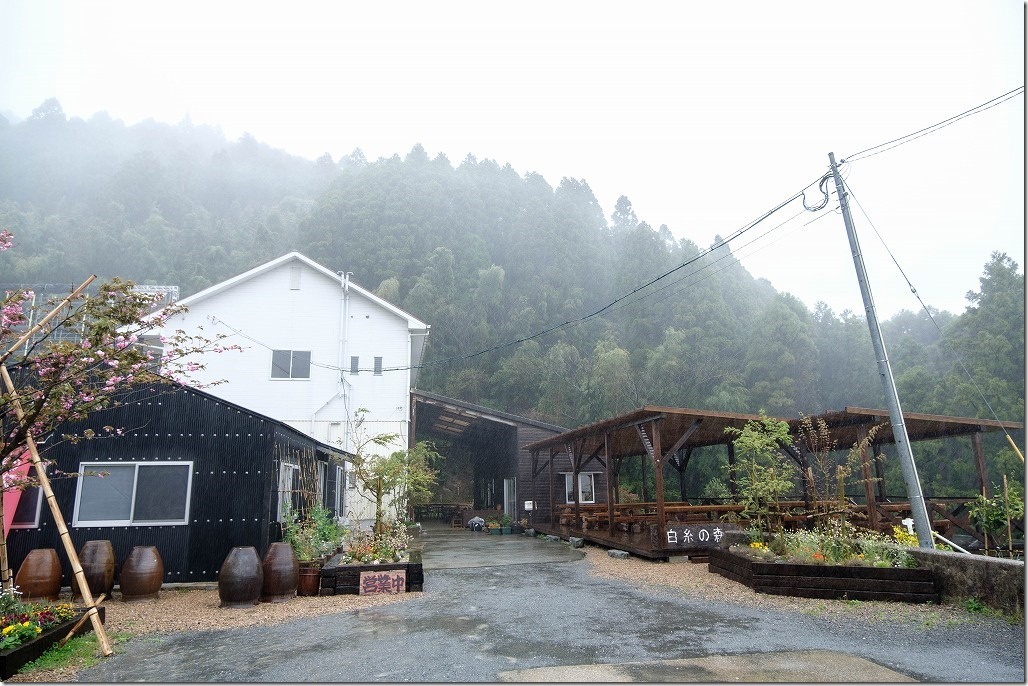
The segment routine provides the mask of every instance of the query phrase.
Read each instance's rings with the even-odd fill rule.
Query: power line
[[[532,340],[566,327],[577,325],[594,318],[610,310],[620,309],[617,305],[639,293],[650,286],[693,264],[742,236],[796,200],[805,197],[804,192],[812,186],[823,181],[823,175],[812,181],[790,196],[731,234],[689,259],[625,293],[590,313],[577,318],[553,325],[527,336],[497,344],[471,353],[447,357],[416,365],[406,365],[383,367],[381,372],[404,371],[416,368],[421,369],[467,360],[505,348]],[[268,350],[274,350],[271,346],[230,325],[221,318],[214,318],[212,323],[221,324],[236,334]],[[311,366],[338,371],[346,371],[350,369],[311,360]],[[651,294],[646,294],[629,301],[621,307],[633,304]],[[374,371],[370,368],[357,371]],[[664,288],[653,290],[653,294]],[[783,225],[799,214],[785,221]]]
[[[851,162],[873,156],[907,143],[951,125],[962,119],[985,111],[1023,93],[1025,87],[1021,86],[954,116],[900,137],[871,147],[852,154],[839,162]]]
[[[884,239],[862,206],[853,190],[851,183],[846,183],[846,190],[854,200],[896,267],[910,289],[911,293],[915,296],[939,334],[940,339],[949,350],[964,373],[981,398],[991,415],[997,422],[1001,422],[995,411],[982,390],[972,376],[959,353],[945,337],[940,326],[927,305],[921,297]],[[1000,427],[1010,440],[1009,434],[1005,428]]]

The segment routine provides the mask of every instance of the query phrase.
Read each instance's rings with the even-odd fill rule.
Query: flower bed
[[[37,659],[62,640],[76,623],[85,615],[85,610],[75,612],[75,616],[68,620],[52,626],[35,637],[8,649],[0,651],[0,678],[5,680],[17,673],[26,664]],[[92,630],[92,622],[87,620],[76,631],[76,636]],[[105,609],[102,605],[97,607],[99,619],[103,622],[105,615]]]
[[[746,585],[758,593],[825,599],[878,600],[918,603],[938,603],[940,599],[932,571],[922,568],[886,567],[778,562],[763,562],[725,548],[711,548],[709,555],[709,571]]]

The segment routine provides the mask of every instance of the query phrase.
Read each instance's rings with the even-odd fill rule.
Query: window
[[[81,463],[78,471],[108,472],[106,477],[88,476],[77,479],[77,490],[73,526],[158,525],[188,524],[192,469],[192,462],[152,462],[124,463]]]
[[[578,500],[579,504],[595,503],[595,473],[579,473],[579,481]],[[572,473],[565,473],[566,483],[566,503],[575,503],[575,496]]]
[[[341,466],[336,466],[335,489],[334,497],[335,505],[335,510],[338,517],[345,517],[345,496],[346,474],[345,468]]]
[[[273,350],[271,378],[276,379],[280,378],[287,379],[310,379],[311,351]]]
[[[383,357],[374,357],[374,375],[382,375],[383,369]]]
[[[11,524],[11,528],[35,528],[39,526],[39,519],[42,501],[42,491],[37,485],[23,490],[19,498],[18,503]]]
[[[359,356],[350,356],[350,375],[357,375],[359,371]]]
[[[295,506],[293,502],[293,497],[296,490],[294,486],[296,480],[298,476],[299,468],[297,464],[281,463],[280,467],[278,493],[278,504],[277,521],[281,522],[286,521],[287,513],[294,510]]]

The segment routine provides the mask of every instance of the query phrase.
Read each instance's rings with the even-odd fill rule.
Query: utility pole
[[[829,152],[829,159],[852,254],[880,375],[887,401],[892,429],[920,548],[934,549],[931,526],[923,496],[890,364],[888,359],[865,268],[862,255],[850,212],[847,193],[833,153]]]

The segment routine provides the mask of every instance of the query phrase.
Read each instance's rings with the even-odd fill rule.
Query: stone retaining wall
[[[932,570],[942,601],[949,604],[960,605],[973,598],[991,608],[1012,615],[1023,615],[1025,604],[1025,567],[1023,561],[937,550],[909,549],[910,554],[915,557],[919,565]]]

